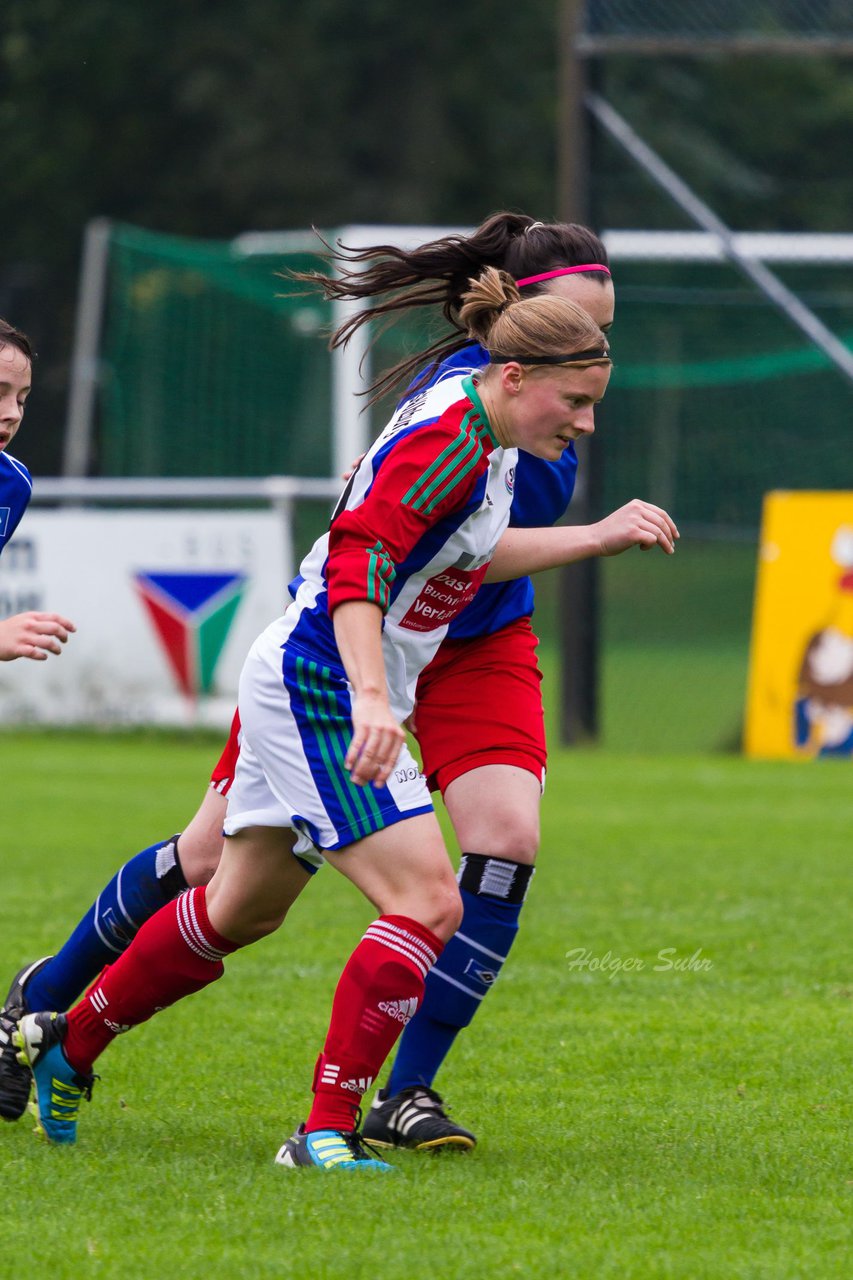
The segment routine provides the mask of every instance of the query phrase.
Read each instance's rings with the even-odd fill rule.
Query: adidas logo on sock
[[[116,1034],[122,1034],[128,1032],[133,1028],[133,1024],[119,1024],[106,1017],[103,1020],[105,1025]]]
[[[394,1020],[406,1025],[415,1014],[418,1007],[418,999],[414,997],[403,999],[380,1002],[378,1008]]]
[[[360,1096],[364,1094],[370,1087],[373,1081],[373,1076],[366,1078],[355,1078],[344,1081],[340,1083],[340,1087],[356,1093]]]

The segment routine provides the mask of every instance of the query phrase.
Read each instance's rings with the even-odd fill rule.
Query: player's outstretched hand
[[[657,545],[669,555],[675,551],[675,542],[680,536],[677,527],[667,512],[653,504],[640,499],[634,499],[629,502],[596,524],[595,529],[599,537],[601,549],[600,554],[604,556],[614,556],[636,546],[643,550],[648,550]]]
[[[378,787],[384,786],[396,762],[405,739],[404,730],[392,714],[386,696],[377,694],[361,694],[355,698],[352,717],[354,732],[344,763],[350,774],[352,782],[361,786],[372,783]]]
[[[0,661],[9,661],[19,658],[27,658],[39,661],[46,660],[49,653],[60,654],[65,643],[76,628],[70,620],[54,613],[32,611],[12,616],[0,622]]]

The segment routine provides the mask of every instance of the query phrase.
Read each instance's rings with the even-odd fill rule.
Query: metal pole
[[[332,475],[339,479],[350,468],[353,461],[366,452],[369,445],[369,415],[363,411],[364,402],[357,393],[369,378],[369,357],[367,325],[356,330],[345,347],[332,351],[332,392],[333,414]],[[336,330],[352,313],[363,309],[365,304],[360,300],[333,303],[333,325]]]
[[[285,572],[285,582],[289,582],[293,577],[296,571],[295,545],[293,528],[294,522],[294,499],[290,496],[281,496],[271,501],[271,506],[280,521],[281,529],[281,542]]]
[[[561,741],[570,744],[594,740],[598,734],[599,634],[599,564],[594,558],[560,569],[558,587],[558,628],[561,684],[559,729]],[[561,0],[560,13],[558,168],[558,209],[562,221],[586,223],[590,220],[589,153],[588,126],[584,110],[588,65],[577,55],[585,8],[583,0]],[[568,516],[570,523],[587,524],[593,520],[601,485],[601,453],[586,443],[579,451],[578,482]]]
[[[110,224],[107,219],[99,218],[89,222],[85,228],[76,314],[70,380],[69,403],[65,434],[63,460],[63,475],[70,477],[85,476],[89,469],[94,408],[99,375],[99,349],[105,297],[109,251]]]
[[[358,392],[369,383],[371,375],[370,340],[370,325],[366,325],[356,330],[346,347],[332,352],[333,415],[332,473],[336,479],[348,470],[353,460],[366,452],[372,440],[371,416]],[[447,227],[380,225],[345,225],[333,237],[351,249],[365,248],[380,243],[389,243],[404,248],[413,248],[437,237],[452,234],[468,234],[473,228],[454,226]],[[369,305],[365,299],[333,303],[333,325],[336,329],[351,315]],[[256,233],[252,238],[254,243],[273,233]]]
[[[761,262],[742,253],[732,232],[635,132],[627,122],[599,94],[587,94],[586,102],[596,119],[650,177],[697,223],[717,239],[727,258],[737,266],[779,310],[822,351],[848,380],[853,381],[853,355],[800,299],[793,293]]]
[[[585,223],[588,217],[589,177],[588,131],[584,119],[584,100],[587,82],[587,64],[576,54],[586,8],[582,0],[561,0],[558,18],[559,59],[558,64],[557,205],[560,217],[563,221]]]

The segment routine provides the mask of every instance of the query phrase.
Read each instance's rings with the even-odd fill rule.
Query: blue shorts
[[[338,850],[406,818],[434,811],[425,779],[407,747],[403,746],[388,782],[382,788],[354,785],[343,763],[352,736],[351,689],[343,668],[317,662],[287,641],[281,618],[256,641],[245,663],[240,681],[239,708],[242,733],[239,759],[230,792],[224,829],[227,836],[252,826],[293,828],[298,838],[293,853],[315,867],[324,862],[320,850]]]

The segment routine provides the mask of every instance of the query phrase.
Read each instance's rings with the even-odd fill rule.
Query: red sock
[[[370,926],[346,964],[335,992],[330,1025],[324,1048],[318,1059],[313,1084],[315,1099],[305,1127],[309,1131],[324,1129],[348,1131],[354,1128],[356,1112],[362,1096],[376,1077],[406,1023],[415,1014],[424,989],[424,979],[443,949],[443,943],[425,926],[406,916],[382,916]]]
[[[154,1013],[216,980],[225,971],[221,958],[239,948],[219,934],[208,921],[204,886],[188,890],[145,921],[128,949],[108,968],[68,1014],[68,1029],[63,1047],[67,1059],[76,1070],[88,1075],[94,1061],[117,1035],[149,1019]]]

